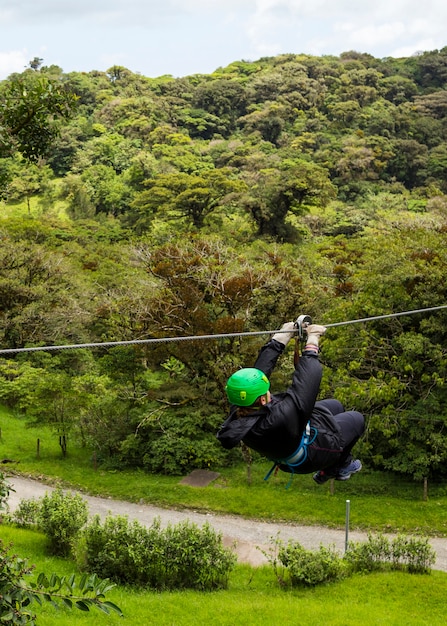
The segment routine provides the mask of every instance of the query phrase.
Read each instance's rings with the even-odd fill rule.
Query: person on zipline
[[[320,337],[327,331],[323,325],[309,324],[305,330],[307,337],[301,356],[296,362],[290,387],[284,392],[271,394],[269,378],[278,359],[288,343],[297,333],[296,322],[286,322],[261,349],[253,368],[244,368],[234,373],[227,381],[226,393],[231,406],[229,415],[217,433],[217,437],[224,448],[231,449],[241,442],[271,460],[274,464],[266,479],[276,467],[286,472],[301,474],[313,473],[313,479],[320,485],[331,479],[344,481],[362,469],[362,463],[351,455],[352,448],[365,431],[364,415],[356,411],[346,411],[341,403],[334,398],[317,401],[322,375],[322,366],[318,358]]]

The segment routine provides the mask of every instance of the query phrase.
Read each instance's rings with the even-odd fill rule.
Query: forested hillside
[[[350,51],[338,57],[287,55],[233,63],[209,75],[146,77],[117,66],[107,72],[69,73],[34,58],[28,69],[0,83],[0,349],[270,330],[304,313],[323,324],[446,305],[447,253],[447,47],[408,58],[378,58]],[[226,379],[239,365],[250,365],[265,337],[253,336],[129,346],[0,354],[0,401],[36,422],[52,422],[66,455],[74,438],[93,448],[105,465],[138,466],[152,472],[178,473],[201,467],[215,467],[241,458],[220,448],[214,435],[227,410],[223,390]],[[322,359],[326,367],[322,395],[334,394],[347,405],[364,412],[369,426],[360,450],[367,465],[420,477],[447,476],[446,311],[330,328],[324,341]],[[271,385],[278,389],[289,381],[292,355],[287,354],[274,375]]]

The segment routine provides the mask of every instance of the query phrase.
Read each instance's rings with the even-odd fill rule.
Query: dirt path
[[[103,519],[107,514],[118,515],[126,515],[130,519],[135,519],[145,525],[151,525],[155,517],[160,518],[162,525],[175,524],[187,519],[200,526],[207,522],[223,535],[225,545],[234,545],[240,562],[248,563],[254,566],[265,564],[267,559],[263,552],[271,547],[271,539],[278,536],[284,541],[291,539],[300,542],[306,549],[318,549],[320,545],[334,545],[340,553],[344,552],[346,537],[346,530],[337,530],[320,527],[260,522],[234,516],[224,516],[211,513],[207,514],[197,512],[193,510],[177,510],[165,509],[145,504],[137,504],[110,499],[81,495],[87,501],[91,515],[99,514]],[[14,511],[21,499],[39,498],[52,490],[52,487],[27,478],[12,476],[7,479],[15,491],[10,493],[9,504],[10,511]],[[433,569],[447,571],[447,539],[432,538],[430,542],[437,554],[437,559]],[[349,541],[361,541],[367,538],[366,533],[350,530],[348,536]]]

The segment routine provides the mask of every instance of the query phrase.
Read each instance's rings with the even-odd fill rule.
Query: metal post
[[[346,500],[346,512],[345,533],[345,551],[346,553],[348,549],[349,535],[349,527],[350,507],[350,500]]]

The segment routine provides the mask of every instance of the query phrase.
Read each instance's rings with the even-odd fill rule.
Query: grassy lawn
[[[106,615],[93,608],[89,613],[63,608],[57,610],[47,604],[33,607],[38,616],[37,623],[47,626],[120,625],[195,626],[208,623],[219,626],[239,624],[246,626],[297,624],[335,626],[354,624],[398,626],[407,625],[421,626],[425,625],[436,626],[445,624],[445,594],[447,574],[435,571],[428,575],[413,575],[397,572],[353,576],[343,581],[310,589],[282,589],[277,583],[272,569],[268,566],[255,569],[239,564],[231,575],[228,590],[207,593],[189,591],[160,593],[142,589],[118,587],[108,594],[108,599],[120,605],[125,617],[114,614]],[[36,565],[34,577],[41,571],[66,575],[77,571],[73,562],[46,556],[46,542],[44,536],[37,532],[0,526],[1,537],[7,543],[13,540],[15,552]]]
[[[349,481],[335,483],[335,492],[331,493],[330,483],[319,487],[312,481],[311,476],[295,476],[288,488],[289,476],[281,473],[267,481],[262,480],[270,467],[270,462],[259,461],[252,466],[252,483],[248,485],[246,468],[242,465],[235,468],[212,468],[220,472],[220,477],[207,487],[198,488],[180,484],[181,477],[152,475],[139,471],[120,471],[95,468],[91,451],[69,444],[67,458],[62,458],[57,436],[46,427],[28,428],[25,420],[12,416],[4,409],[0,408],[0,459],[9,458],[20,462],[3,466],[5,471],[13,471],[54,482],[58,481],[93,495],[99,495],[136,502],[140,501],[164,507],[189,508],[203,511],[207,510],[269,521],[286,521],[311,525],[322,524],[331,527],[344,527],[346,498],[351,501],[350,528],[447,536],[447,484],[430,485],[428,501],[423,500],[422,485],[403,480],[386,474],[364,470]],[[38,456],[37,439],[40,443]]]
[[[43,214],[42,208],[39,203],[39,196],[34,195],[29,198],[29,202],[25,199],[13,202],[4,202],[0,201],[1,214],[3,218],[8,218],[31,217],[36,218]],[[67,209],[67,202],[63,200],[57,199],[52,204],[50,209],[45,210],[46,215],[50,214],[55,216],[59,219],[63,220],[67,218],[66,207]],[[61,180],[53,181],[55,189],[59,188],[61,184]]]

